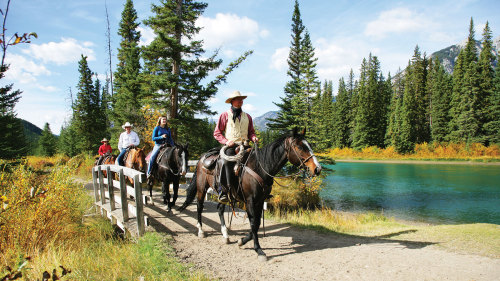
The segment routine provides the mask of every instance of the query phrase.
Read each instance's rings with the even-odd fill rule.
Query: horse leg
[[[198,196],[197,207],[197,217],[198,221],[197,225],[198,231],[198,237],[200,238],[204,238],[205,236],[205,234],[202,228],[202,215],[204,202],[204,198],[201,198],[200,200],[200,196]]]
[[[260,245],[258,239],[258,231],[260,227],[260,223],[262,212],[263,202],[254,203],[254,200],[249,200],[247,207],[247,212],[250,222],[251,230],[249,234],[245,238],[241,239],[241,244],[243,245],[247,242],[253,238],[254,242],[254,249],[258,256],[259,260],[267,261],[267,257]],[[240,243],[237,244],[240,245]]]
[[[174,206],[176,201],[178,197],[179,181],[179,177],[175,177],[173,181],[173,194],[172,201],[168,203],[170,209]]]
[[[221,224],[221,232],[223,236],[223,241],[225,244],[229,244],[229,239],[228,232],[227,228],[225,224],[224,214],[225,208],[225,204],[219,203],[218,203],[217,207],[220,220]]]
[[[153,206],[154,204],[153,197],[152,193],[153,185],[152,183],[148,183],[148,187],[150,195],[151,203]]]
[[[163,200],[164,204],[167,205],[167,212],[170,212],[171,210],[169,203],[170,199],[170,195],[169,184],[170,183],[168,180],[164,180],[162,184],[162,188]]]

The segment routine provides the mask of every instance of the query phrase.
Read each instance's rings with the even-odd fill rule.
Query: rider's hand
[[[163,134],[162,137],[165,138],[168,136],[165,134]]]
[[[233,144],[235,144],[233,140],[228,140],[230,141],[226,142],[226,146],[231,147],[235,145]]]
[[[260,140],[256,137],[254,137],[252,141],[255,143],[256,143]]]

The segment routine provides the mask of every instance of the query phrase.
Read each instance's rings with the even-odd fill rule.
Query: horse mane
[[[272,166],[274,166],[275,162],[282,157],[282,152],[280,148],[284,147],[284,143],[286,138],[290,137],[303,138],[303,135],[299,134],[295,134],[294,132],[286,132],[272,142],[272,143],[268,144],[261,148],[255,150],[256,154],[255,153],[257,160],[268,172]]]

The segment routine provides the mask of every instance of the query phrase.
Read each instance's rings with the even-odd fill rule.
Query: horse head
[[[130,150],[131,153],[133,153],[132,160],[132,168],[133,168],[144,173],[146,172],[146,161],[145,159],[146,157],[144,152],[143,149],[135,147],[135,148]]]
[[[180,169],[180,173],[183,177],[187,173],[188,167],[188,159],[189,155],[188,150],[188,144],[184,145],[176,144],[176,148],[175,153],[176,153],[175,158],[177,163],[177,167]]]
[[[320,174],[322,168],[319,162],[315,156],[310,145],[305,138],[306,128],[303,129],[302,133],[298,133],[296,127],[290,136],[286,140],[285,145],[288,161],[294,165],[300,168],[306,168],[310,176],[316,176]]]

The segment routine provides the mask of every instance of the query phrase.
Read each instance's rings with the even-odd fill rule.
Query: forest
[[[494,67],[498,59],[493,48],[492,33],[487,22],[481,37],[481,51],[477,48],[473,21],[471,17],[466,47],[460,51],[452,73],[446,72],[438,57],[429,57],[416,46],[407,66],[396,73],[384,75],[381,70],[381,63],[376,55],[370,53],[362,62],[358,73],[352,70],[339,80],[335,94],[332,80],[319,81],[316,70],[317,60],[311,38],[301,18],[298,1],[295,2],[291,26],[291,39],[288,60],[288,81],[283,87],[284,94],[276,104],[279,109],[277,117],[269,120],[268,127],[258,133],[264,146],[282,133],[296,127],[308,129],[308,138],[317,152],[335,148],[352,148],[356,150],[374,146],[381,148],[393,147],[400,154],[413,153],[416,144],[469,144],[477,143],[487,146],[498,144],[500,140],[500,73]],[[101,82],[89,67],[87,57],[82,55],[78,65],[79,81],[74,95],[70,91],[72,116],[61,129],[60,136],[54,136],[47,122],[35,148],[26,141],[20,122],[15,117],[14,107],[23,92],[8,85],[1,88],[2,123],[1,158],[10,159],[29,154],[53,155],[57,153],[73,156],[83,153],[95,154],[102,138],[107,137],[115,148],[122,124],[131,122],[147,150],[153,146],[150,137],[158,116],[167,115],[176,142],[189,143],[193,155],[198,155],[219,144],[211,136],[215,125],[211,116],[216,115],[207,101],[217,93],[218,85],[225,82],[231,73],[253,53],[251,49],[225,66],[215,53],[206,59],[200,59],[205,53],[202,41],[179,40],[183,37],[190,38],[200,30],[194,24],[208,4],[196,2],[179,11],[174,0],[163,5],[152,5],[153,16],[143,22],[158,35],[151,44],[141,47],[138,17],[132,1],[127,0],[121,15],[118,33],[121,39],[115,66],[110,64],[106,80]],[[29,43],[29,34],[13,42],[2,39],[4,55],[8,47],[20,43]],[[9,66],[2,63],[0,80]]]

